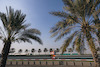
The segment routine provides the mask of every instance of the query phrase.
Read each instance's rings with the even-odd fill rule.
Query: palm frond
[[[66,18],[69,14],[65,12],[61,11],[63,12],[50,12],[51,15],[52,13],[52,15],[61,17]]]
[[[66,29],[60,32],[60,33],[56,39],[55,41],[59,40],[60,39],[66,35],[71,32],[71,30],[76,26],[71,26]]]
[[[0,36],[2,36],[2,38],[6,38],[6,35],[2,28],[0,26]]]
[[[63,0],[64,4],[65,4],[64,9],[65,10],[69,12],[70,14],[75,15],[79,17],[82,17],[84,12],[83,2],[85,1],[81,0],[73,0],[75,1],[71,0]]]
[[[72,31],[70,30],[74,28],[77,26],[73,26],[74,24],[73,23],[75,22],[72,22],[72,25],[70,19],[69,22],[67,22],[63,20],[61,23],[61,21],[57,23],[55,27],[53,27],[50,31],[52,34],[51,38],[52,37],[58,36],[57,35],[59,36],[57,37],[55,41],[59,40],[60,39]],[[60,35],[58,35],[58,34],[59,34]]]
[[[100,14],[100,10],[99,8],[96,12],[96,9],[93,13],[93,16],[95,20],[98,19],[98,14]],[[95,23],[96,23],[96,22],[95,21]]]
[[[19,37],[21,38],[17,38],[14,42],[15,42],[15,41],[19,43],[23,41],[23,42],[27,42],[32,44],[32,41],[30,39],[23,37]]]
[[[78,17],[77,16],[73,16],[69,15],[66,20],[66,22],[70,22],[67,24],[71,24],[80,23],[78,21]]]
[[[75,32],[69,37],[65,40],[63,45],[62,45],[60,49],[62,50],[62,55],[66,50],[66,49],[69,45],[73,39],[77,32],[78,31]]]
[[[0,14],[1,20],[5,29],[6,31],[8,26],[8,21],[6,15],[7,14],[2,13]]]
[[[80,34],[79,33],[76,37],[73,45],[74,45],[74,48],[76,45],[76,49],[75,47],[76,51],[80,54],[84,54],[81,52],[84,52],[85,47],[84,40],[84,35],[81,31]]]
[[[29,33],[34,34],[41,35],[40,31],[36,29],[31,28],[33,29],[30,29],[24,30],[24,33]]]
[[[79,53],[80,53],[81,49],[80,50],[81,44],[81,37],[77,36],[75,40],[76,51]]]
[[[71,30],[72,29],[77,26],[70,26],[61,32],[61,30],[59,30],[53,33],[51,37],[57,36],[58,33],[60,33],[58,37],[56,38],[58,39],[64,36],[65,34],[66,36],[68,32],[69,33]]]
[[[50,33],[53,33],[57,31],[57,30],[61,30],[67,27],[67,23],[66,20],[61,20],[63,21],[59,21],[50,31]]]
[[[75,27],[72,25],[75,25],[77,22],[77,18],[76,17],[68,16],[68,19],[60,21],[54,26],[56,27],[53,27],[50,31],[50,33],[55,33],[51,36],[55,36],[55,34],[57,34],[62,31],[69,27],[70,29],[70,25],[71,26]]]
[[[66,6],[73,7],[74,3],[73,5],[73,0],[63,0],[63,2]]]
[[[40,43],[41,44],[43,44],[41,40],[38,36],[31,34],[27,32],[28,33],[24,33],[20,36],[24,37],[35,40],[36,41]]]

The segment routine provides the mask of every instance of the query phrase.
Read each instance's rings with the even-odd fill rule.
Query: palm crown
[[[31,28],[30,29],[27,27],[31,26],[29,24],[25,24],[25,19],[26,15],[20,12],[22,11],[18,10],[14,11],[15,10],[10,7],[8,12],[8,8],[7,10],[7,14],[3,13],[0,13],[2,23],[3,23],[4,30],[3,30],[0,28],[1,31],[0,32],[1,33],[0,36],[0,37],[3,41],[4,42],[8,39],[6,38],[11,38],[9,39],[13,42],[17,41],[18,42],[22,42],[20,41],[32,43],[31,40],[31,39],[35,40],[41,44],[42,44],[42,43],[41,39],[36,35],[40,35],[41,34],[39,30]]]
[[[60,11],[56,12],[51,12],[51,14],[55,15],[53,16],[58,16],[62,18],[62,20],[57,23],[51,30],[50,32],[52,33],[52,37],[56,36],[57,34],[58,36],[55,41],[56,41],[67,35],[69,35],[70,32],[71,35],[65,39],[64,43],[61,48],[63,53],[66,49],[66,47],[68,47],[70,43],[73,39],[75,37],[74,41],[74,45],[76,45],[76,50],[79,52],[81,50],[81,46],[84,46],[83,41],[84,43],[84,39],[85,39],[89,42],[88,43],[94,51],[96,50],[95,47],[95,45],[94,45],[91,33],[93,33],[97,34],[98,32],[99,27],[100,23],[98,22],[100,22],[98,18],[99,18],[98,15],[100,12],[100,1],[98,0],[63,0],[64,4],[65,4],[64,9],[66,11],[58,12]],[[89,41],[91,40],[92,42],[90,43]]]

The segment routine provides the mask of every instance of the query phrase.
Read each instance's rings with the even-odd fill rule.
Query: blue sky
[[[0,11],[2,12],[6,12],[6,6],[8,7],[10,6],[16,10],[17,9],[22,11],[22,13],[26,14],[26,23],[30,23],[32,28],[35,28],[41,31],[41,35],[40,38],[42,39],[43,43],[43,45],[38,44],[37,42],[33,41],[33,44],[25,43],[19,43],[21,44],[17,43],[13,43],[12,46],[13,47],[17,50],[20,49],[24,49],[22,50],[26,49],[30,49],[33,48],[37,49],[42,48],[40,49],[47,48],[60,48],[61,45],[63,41],[61,40],[57,42],[54,42],[55,38],[52,38],[50,37],[51,35],[49,32],[52,27],[60,20],[60,18],[53,16],[50,14],[49,13],[49,12],[54,11],[62,11],[62,9],[64,5],[62,1],[63,0],[0,0]],[[0,46],[1,44],[0,50],[2,49],[2,45],[3,47],[1,40],[0,43],[1,43]],[[0,24],[1,26],[1,22],[0,20]]]

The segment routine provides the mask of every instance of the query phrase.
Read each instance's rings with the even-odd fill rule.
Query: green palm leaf
[[[62,45],[60,49],[62,50],[62,55],[66,50],[66,49],[69,45],[71,41],[72,41],[75,36],[77,32],[78,31],[75,32],[69,37],[65,40],[63,45]]]

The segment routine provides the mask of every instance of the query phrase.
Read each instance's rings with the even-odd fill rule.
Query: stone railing
[[[57,65],[71,66],[81,66],[79,67],[83,66],[87,66],[94,67],[95,66],[94,62],[82,62],[68,61],[38,61],[40,60],[32,61],[22,61],[18,60],[20,61],[7,61],[7,64],[5,65],[30,65],[28,66],[32,65],[30,66],[35,65],[54,65],[52,66]]]

